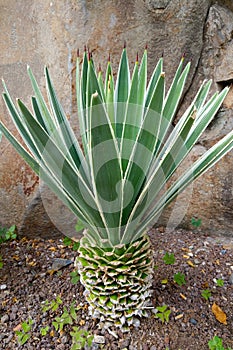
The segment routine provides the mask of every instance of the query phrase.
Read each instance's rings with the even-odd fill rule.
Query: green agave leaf
[[[119,66],[117,78],[116,82],[115,93],[114,99],[116,104],[115,107],[115,116],[116,130],[116,134],[117,138],[121,139],[122,135],[123,123],[124,123],[126,103],[128,99],[130,84],[130,76],[128,60],[126,50],[124,47],[122,54]]]
[[[28,164],[37,175],[40,175],[41,178],[48,186],[71,210],[76,215],[82,220],[89,229],[89,234],[92,241],[98,237],[101,238],[97,230],[95,233],[95,227],[91,226],[88,217],[84,216],[77,206],[69,196],[65,190],[56,182],[54,176],[50,174],[49,170],[44,167],[41,163],[39,164],[17,140],[7,129],[0,121],[0,128],[5,136],[11,143],[17,151]]]
[[[154,208],[150,213],[145,219],[138,230],[138,234],[140,237],[140,232],[143,232],[148,225],[157,217],[166,206],[170,203],[192,182],[204,173],[211,167],[214,165],[225,155],[233,148],[233,131],[232,131],[208,150],[193,164],[191,168],[186,171],[166,192],[162,197]]]
[[[208,107],[208,108],[204,106],[203,110],[197,118],[195,123],[194,123],[193,127],[190,131],[189,137],[188,138],[186,142],[186,146],[187,148],[191,148],[196,142],[206,128],[213,119],[216,113],[220,107],[227,94],[229,90],[230,89],[226,87],[226,88],[222,90],[219,94],[216,94],[214,99],[211,99],[211,103],[207,103]]]
[[[147,50],[145,50],[141,61],[138,76],[138,99],[137,103],[140,105],[144,106],[145,102],[146,94],[147,76]]]
[[[37,175],[39,175],[39,164],[34,159],[28,152],[25,148],[21,146],[21,145],[17,140],[8,130],[0,120],[0,129],[1,131],[10,142],[13,146],[18,152],[22,157],[28,164]]]
[[[79,144],[75,136],[73,131],[70,126],[63,110],[58,100],[52,83],[49,74],[47,67],[45,69],[45,74],[46,78],[48,95],[54,115],[54,118],[59,126],[57,129],[60,136],[61,143],[58,144],[64,143],[64,149],[68,151],[67,155],[68,159],[72,162],[73,166],[80,170],[81,175],[86,183],[88,184],[89,180],[87,176],[87,167],[86,162]]]
[[[34,91],[37,102],[38,107],[40,111],[40,116],[43,116],[43,123],[46,127],[47,132],[50,134],[52,134],[58,125],[56,125],[55,121],[52,115],[48,109],[43,97],[39,88],[36,80],[32,72],[30,67],[28,65],[28,74],[31,81],[32,87]]]
[[[106,101],[106,97],[104,88],[103,77],[102,73],[101,68],[99,68],[98,77],[99,88],[100,88],[102,99],[105,103]]]
[[[161,119],[161,114],[163,105],[164,91],[164,76],[162,73],[157,82],[157,87],[154,91],[153,96],[151,99],[150,105],[152,108],[147,111],[142,124],[135,143],[133,145],[132,150],[128,146],[129,152],[128,157],[129,161],[125,177],[127,181],[131,183],[134,189],[132,199],[129,206],[124,205],[123,218],[122,224],[123,222],[125,224],[140,193],[142,186],[146,179],[147,172],[154,157],[154,152],[158,139],[159,130]],[[126,191],[124,191],[125,203],[128,199],[128,195]]]
[[[127,159],[129,159],[128,155],[131,153],[134,144],[135,143],[131,141],[137,140],[136,139],[141,121],[142,108],[137,104],[138,100],[138,62],[136,61],[134,68],[130,89],[128,100],[126,104],[122,107],[123,111],[125,108],[125,119],[123,125],[122,135],[120,147],[120,151],[122,160],[123,173],[126,169],[127,165]]]
[[[77,204],[79,206],[81,213],[87,213],[90,218],[90,222],[97,222],[101,228],[102,222],[92,194],[78,171],[74,169],[67,159],[53,141],[41,127],[22,102],[18,99],[18,104],[21,111],[24,116],[24,119],[27,124],[28,129],[37,146],[38,150],[40,153],[40,160],[49,167],[50,171],[60,184],[60,186],[64,187]]]
[[[80,85],[81,91],[82,106],[85,112],[88,106],[87,99],[87,93],[86,95],[87,89],[87,84],[88,66],[88,60],[86,50],[84,51],[83,60]],[[84,130],[86,129],[85,127]]]
[[[147,95],[146,100],[145,107],[148,107],[150,103],[151,99],[154,94],[153,92],[157,84],[157,82],[161,75],[163,70],[163,58],[160,58],[160,59],[157,64],[151,77],[147,88]]]
[[[98,94],[93,94],[92,98],[90,114],[90,134],[89,138],[90,142],[89,156],[90,160],[92,183],[94,189],[95,199],[99,209],[101,217],[105,223],[105,228],[109,236],[109,241],[115,244],[119,241],[118,233],[120,225],[121,195],[122,190],[120,185],[122,180],[121,160],[120,159],[117,142],[112,126],[105,109],[101,103],[101,99]],[[118,191],[116,191],[117,185],[119,185]],[[110,234],[110,229],[112,233]]]
[[[40,156],[37,150],[37,148],[35,144],[34,145],[34,141],[28,133],[28,130],[18,111],[14,105],[6,88],[5,86],[5,93],[3,93],[3,98],[5,102],[9,112],[12,117],[13,120],[20,133],[20,134],[24,141],[26,140],[27,141],[27,145],[29,149],[33,153],[40,159]]]
[[[128,238],[128,229],[132,232],[132,228],[137,224],[148,210],[153,212],[156,211],[157,203],[151,210],[150,206],[160,191],[170,178],[181,162],[190,151],[197,140],[204,131],[213,118],[220,106],[227,93],[228,89],[226,88],[218,95],[214,99],[207,109],[203,108],[204,114],[197,120],[197,124],[192,117],[192,110],[186,118],[186,122],[183,122],[182,129],[179,124],[177,126],[178,132],[176,132],[176,127],[171,135],[173,138],[169,138],[167,143],[161,151],[156,159],[155,165],[150,172],[150,176],[140,194],[129,217],[123,236]],[[182,140],[185,135],[186,140]],[[153,219],[157,216],[155,215]]]
[[[159,150],[159,145],[163,144],[163,142],[166,136],[171,122],[173,118],[174,117],[182,95],[184,87],[190,67],[190,63],[187,64],[183,72],[181,74],[181,70],[183,63],[183,59],[182,59],[176,73],[171,86],[164,102],[164,107],[162,112],[163,116],[162,122],[160,128],[159,140],[158,145],[156,152],[160,151]]]
[[[34,113],[34,117],[35,116],[37,120],[45,131],[48,133],[48,131],[45,124],[39,108],[37,101],[35,97],[32,97],[31,100]]]
[[[94,67],[94,66],[91,60],[89,59],[88,63],[87,80],[87,92],[86,99],[87,97],[86,121],[87,139],[88,145],[87,147],[89,150],[90,144],[89,136],[90,138],[89,131],[91,130],[91,126],[90,114],[92,98],[93,94],[97,94],[99,97],[99,104],[103,103],[101,92],[101,91]]]
[[[105,85],[106,105],[106,109],[110,120],[112,124],[113,128],[115,128],[114,123],[115,125],[115,119],[114,100],[114,81],[111,64],[110,61],[110,56],[109,58],[106,71],[105,81]]]
[[[195,119],[197,119],[197,115],[202,107],[208,94],[211,83],[211,81],[208,82],[204,81],[190,106],[179,120],[175,127],[171,132],[163,148],[160,153],[155,162],[151,164],[151,168],[148,177],[150,177],[155,170],[155,169],[158,164],[158,158],[161,158],[168,149],[171,149],[171,147],[174,142],[174,140],[179,134],[184,125],[190,117],[190,115],[194,117],[193,113],[195,112]],[[181,146],[180,154],[180,160],[182,160],[188,152],[189,150],[186,145]],[[177,166],[179,165],[178,156],[176,156],[176,162]],[[181,151],[182,149],[183,151],[182,153]],[[216,94],[215,97],[217,96]]]
[[[86,110],[86,88],[87,74],[88,64],[86,52],[84,52],[83,58],[82,71],[80,76],[80,58],[78,54],[76,65],[76,87],[77,105],[78,111],[79,125],[82,142],[85,154],[87,154],[87,148],[86,127],[86,120],[85,116]]]
[[[105,95],[107,95],[107,92],[109,88],[109,81],[111,77],[112,82],[114,82],[112,68],[110,60],[110,56],[108,60],[107,67],[105,77]]]

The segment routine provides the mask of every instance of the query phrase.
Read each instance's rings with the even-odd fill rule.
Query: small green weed
[[[72,337],[72,345],[70,350],[74,350],[83,349],[85,345],[89,346],[89,348],[92,344],[94,337],[93,335],[90,335],[88,331],[74,326],[73,329],[74,330],[70,332],[70,334]]]
[[[63,244],[66,246],[71,247],[73,251],[77,251],[79,249],[80,243],[72,240],[72,239],[68,237],[64,237],[63,240]]]
[[[193,217],[192,216],[191,222],[192,226],[194,226],[196,228],[200,227],[202,223],[202,221],[199,217],[199,219],[197,219]]]
[[[73,241],[72,239],[68,237],[64,237],[63,239],[63,243],[65,246],[69,246],[72,245]]]
[[[63,243],[66,247],[67,246],[71,247],[73,251],[77,251],[79,249],[80,243],[79,241],[77,242],[72,239],[68,237],[64,237],[63,239]],[[82,223],[78,221],[76,225],[75,224],[75,229],[78,233],[84,229],[84,227]]]
[[[50,301],[50,303],[47,299],[45,302],[42,302],[42,312],[46,312],[50,310],[55,311],[60,307],[58,306],[62,304],[62,300],[61,300],[60,296],[57,296],[55,300]]]
[[[31,336],[31,332],[30,332],[32,327],[33,321],[30,317],[28,320],[28,321],[23,322],[21,326],[22,326],[22,331],[15,331],[19,344],[22,345],[26,343]]]
[[[0,254],[0,269],[3,268],[4,263],[3,262],[2,256]]]
[[[175,274],[173,278],[176,283],[180,286],[184,285],[186,284],[185,275],[179,272]]]
[[[166,305],[162,305],[164,306],[158,306],[155,308],[159,311],[155,314],[155,317],[160,319],[162,322],[163,323],[165,322],[169,322],[169,319],[171,311],[172,310],[168,309],[168,306]]]
[[[76,308],[74,306],[75,302],[73,302],[70,307],[70,311],[65,307],[64,306],[63,312],[61,316],[55,317],[55,321],[52,322],[53,326],[54,326],[56,331],[62,331],[65,325],[71,325],[73,324],[73,320],[77,320]]]
[[[49,330],[49,326],[45,326],[47,327],[42,327],[40,330],[40,332],[42,336],[46,336]]]
[[[169,253],[167,251],[163,257],[163,261],[166,263],[164,264],[171,265],[175,263],[175,258],[173,253]]]
[[[214,336],[213,339],[211,339],[208,343],[208,345],[210,350],[232,350],[232,349],[228,347],[229,348],[225,348],[222,344],[222,339],[217,336]]]
[[[0,243],[2,243],[6,242],[10,240],[13,240],[17,238],[16,226],[14,225],[12,225],[9,229],[2,227],[4,228],[0,228]]]
[[[210,298],[212,294],[211,295],[211,290],[210,289],[206,289],[201,292],[202,297],[206,300],[210,300],[208,299]]]
[[[222,279],[218,279],[216,280],[216,284],[219,288],[220,287],[224,286],[224,280]]]
[[[75,270],[70,273],[71,281],[72,284],[76,284],[80,279],[80,275],[79,275],[78,271]]]

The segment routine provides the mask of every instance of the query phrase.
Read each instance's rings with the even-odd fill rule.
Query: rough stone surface
[[[48,65],[62,104],[72,123],[76,125],[76,108],[74,82],[75,72],[75,57],[77,48],[81,49],[85,44],[92,49],[95,56],[100,61],[106,61],[110,51],[113,60],[113,67],[117,66],[124,41],[126,40],[131,64],[134,60],[137,52],[141,55],[146,44],[148,44],[149,52],[148,64],[150,73],[162,53],[165,59],[165,70],[169,83],[181,56],[185,51],[187,60],[192,59],[192,64],[182,108],[184,109],[193,97],[203,79],[213,78],[212,92],[225,86],[233,81],[233,4],[231,0],[206,1],[198,0],[183,0],[178,2],[174,0],[134,0],[116,2],[112,0],[94,1],[83,1],[69,0],[65,2],[60,1],[40,0],[31,2],[8,0],[2,0],[0,6],[0,74],[5,80],[13,96],[22,98],[29,104],[31,91],[26,72],[27,63],[31,66],[43,90],[44,89],[43,66]],[[57,202],[45,209],[47,200],[41,201],[39,182],[37,177],[16,153],[3,137],[0,147],[0,225],[8,226],[13,224],[17,225],[21,234],[52,236],[69,231],[71,235],[75,219],[67,213],[63,216],[59,215],[65,207]],[[233,182],[232,171],[233,157],[232,152],[195,183],[188,195],[189,207],[181,224],[189,226],[191,216],[202,218],[202,228],[232,236],[233,222],[232,218],[233,200],[232,188]],[[231,90],[220,112],[193,151],[194,158],[232,129],[233,90]],[[175,212],[166,211],[160,220],[178,225],[182,217],[182,203],[186,204],[187,200],[184,195],[178,199]],[[1,99],[0,104],[0,117],[12,131],[16,134],[8,116],[6,109]],[[47,190],[42,184],[42,192]]]

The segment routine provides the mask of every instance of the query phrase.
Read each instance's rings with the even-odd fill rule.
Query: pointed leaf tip
[[[183,52],[182,57],[181,55],[181,60],[185,60],[184,59],[186,56],[186,52]]]

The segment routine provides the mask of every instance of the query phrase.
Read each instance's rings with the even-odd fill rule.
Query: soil
[[[74,269],[73,263],[77,253],[70,247],[64,246],[62,239],[52,240],[35,239],[31,240],[25,238],[1,244],[0,249],[4,265],[0,272],[0,349],[15,350],[20,349],[37,350],[70,350],[72,342],[70,332],[73,325],[66,325],[62,331],[56,331],[52,323],[56,317],[61,316],[64,306],[69,310],[73,300],[78,308],[76,326],[88,330],[89,334],[101,335],[105,344],[101,345],[96,342],[88,349],[163,350],[202,350],[209,349],[208,342],[216,335],[222,339],[224,348],[233,348],[233,239],[225,239],[217,237],[209,237],[198,229],[194,232],[179,230],[172,232],[164,232],[163,227],[150,232],[154,253],[155,266],[152,301],[154,306],[161,306],[165,304],[171,311],[168,322],[163,322],[152,313],[148,318],[141,319],[140,327],[131,329],[130,333],[117,332],[110,334],[105,330],[98,328],[98,320],[92,320],[88,314],[88,306],[83,295],[83,288],[80,283],[72,284],[70,274]],[[34,321],[29,332],[30,337],[24,345],[19,345],[16,330],[23,332],[21,324],[30,318]],[[42,302],[55,300],[59,295],[63,303],[54,311],[50,310],[42,312]],[[55,258],[70,259],[70,264],[57,271],[51,270]],[[227,319],[217,319],[212,310],[213,304],[217,304],[225,314]],[[175,263],[171,265],[165,264],[163,258],[166,252],[175,254]],[[184,275],[186,283],[180,286],[174,282],[174,274],[179,272]],[[207,300],[201,295],[203,290],[208,290],[212,293]],[[49,326],[47,334],[42,336],[40,332],[45,326]],[[224,280],[224,286],[217,286],[217,280]],[[224,315],[220,310],[219,315]]]

